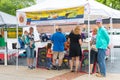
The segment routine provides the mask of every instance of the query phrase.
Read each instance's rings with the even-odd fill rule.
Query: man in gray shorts
[[[53,69],[58,68],[56,69],[61,70],[61,66],[63,61],[64,55],[63,51],[64,53],[64,44],[66,41],[65,35],[63,34],[61,28],[58,28],[56,32],[57,33],[54,33],[51,38],[51,39],[53,43]],[[56,67],[56,61],[58,57],[58,67]]]

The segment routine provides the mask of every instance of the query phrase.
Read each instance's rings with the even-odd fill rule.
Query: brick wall
[[[55,29],[54,31],[54,26],[39,26],[38,24],[37,28],[39,33],[47,32],[54,33]],[[73,28],[77,25],[68,25],[64,26],[59,26],[60,27],[61,27],[63,32],[69,32],[73,29],[75,29]],[[120,23],[118,24],[113,24],[113,28],[119,28],[120,30]],[[92,24],[90,25],[91,29],[97,26],[94,24]],[[102,24],[106,27],[109,28],[110,24]],[[86,28],[87,28],[87,25],[83,26]],[[81,26],[80,24],[81,28],[83,28],[82,25]],[[57,26],[57,27],[58,27],[58,26]]]

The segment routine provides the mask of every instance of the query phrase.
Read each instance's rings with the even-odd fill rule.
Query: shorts
[[[64,52],[58,52],[54,51],[53,54],[53,59],[58,59],[56,58],[63,59],[64,57]]]
[[[27,58],[34,58],[34,48],[30,48],[29,46],[26,48]]]

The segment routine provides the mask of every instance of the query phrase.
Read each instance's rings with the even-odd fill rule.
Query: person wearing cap
[[[105,62],[106,50],[108,46],[110,39],[107,31],[102,24],[102,19],[97,19],[96,22],[97,27],[98,25],[98,30],[96,40],[96,48],[98,49],[98,53],[97,57],[98,63],[100,69],[100,73],[95,76],[100,77],[105,77],[106,75],[106,66]]]
[[[51,38],[51,40],[53,43],[53,69],[57,69],[60,70],[63,68],[61,66],[63,61],[64,55],[64,43],[66,42],[66,38],[64,34],[62,33],[62,29],[60,28],[58,28],[56,32],[56,33],[53,34]],[[56,65],[56,61],[58,57],[58,66]]]

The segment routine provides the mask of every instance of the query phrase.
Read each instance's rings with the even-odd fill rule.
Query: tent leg
[[[38,51],[38,47],[36,50],[36,54],[35,58],[36,56],[35,61],[36,61],[35,68],[37,68],[37,63]],[[37,29],[37,25],[35,25],[36,29]],[[37,31],[38,31],[39,30],[37,30]],[[40,41],[41,43],[41,40]]]
[[[87,1],[88,7],[87,8],[89,11],[87,14],[88,14],[88,40],[90,36],[89,32],[90,34],[90,10],[89,0]],[[90,76],[90,41],[89,40],[88,45],[89,57],[88,55],[89,62],[89,78]]]
[[[111,63],[114,63],[114,56],[113,45],[113,41],[112,37],[113,39],[113,35],[114,34],[110,33],[111,37],[110,35],[111,39]],[[112,25],[113,26],[112,24],[114,22],[112,20],[112,16],[110,19],[110,31],[114,30],[113,29]]]
[[[90,42],[89,40],[88,44],[89,56],[88,55],[89,63],[89,77],[90,75]],[[90,36],[89,32],[90,34],[90,17],[88,13],[88,39]]]
[[[18,24],[16,28],[17,28],[16,30],[17,32],[17,47],[16,60],[16,69],[18,69],[18,58],[19,52],[18,45],[19,43],[18,42]]]
[[[7,66],[7,56],[8,52],[7,41],[7,29],[4,33],[5,41],[6,45],[5,50],[6,50],[4,56],[4,65]],[[7,27],[6,26],[6,28],[7,28]]]

